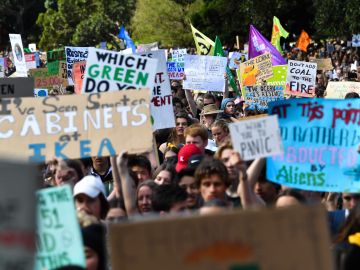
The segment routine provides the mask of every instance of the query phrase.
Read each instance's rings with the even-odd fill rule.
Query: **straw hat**
[[[222,112],[223,112],[223,110],[219,110],[215,104],[208,104],[210,105],[205,105],[203,108],[203,110],[201,114],[202,115],[207,115],[216,114]]]

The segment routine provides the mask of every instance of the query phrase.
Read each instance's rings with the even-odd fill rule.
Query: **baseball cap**
[[[201,154],[201,150],[196,145],[192,144],[185,144],[180,150],[178,154],[178,161],[176,165],[176,171],[179,172],[183,169],[187,167],[188,167],[188,162],[190,158],[194,155],[198,155]]]
[[[92,175],[88,175],[84,177],[79,181],[79,182],[75,184],[74,189],[74,195],[72,196],[76,197],[79,194],[84,194],[92,198],[96,197],[101,193],[106,197],[105,193],[105,189],[103,184],[100,178]]]

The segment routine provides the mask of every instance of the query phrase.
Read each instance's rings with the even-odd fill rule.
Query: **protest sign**
[[[240,52],[233,52],[231,55],[229,63],[229,68],[232,69],[239,69],[241,63],[241,59],[242,55]]]
[[[267,116],[265,117],[258,117],[240,121],[235,123],[231,123],[229,127],[233,145],[235,150],[240,153],[241,157],[246,161],[273,155],[281,154],[283,150],[282,145],[277,117],[278,116]]]
[[[271,58],[271,53],[265,53],[240,64],[240,68],[238,71],[238,78],[240,78],[241,84],[243,86],[250,86],[260,84],[265,80],[273,76],[273,72]]]
[[[34,97],[43,97],[48,96],[48,89],[44,88],[46,89],[35,88],[34,91]]]
[[[22,97],[31,97],[33,96],[34,84],[34,78],[2,78],[0,81],[0,98]]]
[[[312,97],[314,93],[316,78],[317,64],[315,63],[304,62],[302,61],[289,60],[288,65],[286,81],[286,88],[285,93],[291,95],[305,97]]]
[[[172,52],[172,59],[171,57],[172,62],[182,62],[183,64],[184,60],[184,55],[188,54],[186,49],[174,49]]]
[[[140,56],[138,55],[126,55],[116,52],[92,48],[89,48],[89,55],[87,61],[84,79],[82,86],[82,93],[98,93],[102,92],[123,90],[144,88],[153,89],[154,85],[154,80],[157,69],[158,60]]]
[[[30,98],[0,99],[0,140],[1,146],[0,155],[9,156],[41,162],[55,158],[67,159],[82,158],[94,156],[109,156],[114,155],[124,150],[130,153],[142,153],[152,148],[152,133],[149,113],[150,95],[149,90],[141,90],[85,95],[70,95],[50,96],[42,98]]]
[[[225,92],[225,79],[224,75],[226,71],[227,61],[227,57],[212,56],[186,55],[185,56],[185,64],[184,68],[186,77],[183,84],[184,89],[198,90],[207,91],[212,91]]]
[[[77,62],[82,61],[86,61],[86,60],[88,56],[88,47],[70,47],[66,46],[65,49],[66,54],[67,72],[68,81],[69,85],[74,85],[72,72],[73,66],[74,63]]]
[[[117,256],[111,256],[113,268],[125,270],[169,269],[176,270],[219,270],[223,269],[244,270],[265,270],[294,269],[295,264],[297,269],[318,270],[326,270],[333,269],[333,258],[329,248],[330,242],[326,209],[320,205],[312,205],[278,209],[269,209],[258,211],[249,211],[227,212],[223,214],[163,219],[132,223],[110,224],[110,253]],[[137,259],[141,253],[141,260]]]
[[[5,76],[5,58],[1,57],[0,58],[0,78],[6,77]]]
[[[317,65],[317,70],[321,70],[325,71],[334,69],[332,63],[331,58],[325,58],[323,59],[311,59],[310,62],[318,64]]]
[[[184,77],[184,63],[176,62],[167,62],[167,71],[168,75],[171,80],[182,80]]]
[[[37,51],[36,46],[36,44],[34,43],[30,43],[28,46],[29,50],[34,53],[35,52]]]
[[[85,71],[86,65],[86,61],[81,61],[73,64],[73,68],[72,72],[74,85],[74,90],[76,94],[81,94],[82,83],[84,78]]]
[[[12,162],[2,160],[0,163],[0,181],[2,186],[0,190],[0,210],[1,215],[0,230],[0,269],[17,269],[22,270],[33,269],[35,240],[36,218],[36,200],[35,193],[36,189],[40,187],[39,175],[37,173],[37,168],[31,165]]]
[[[56,49],[55,50],[49,51],[47,53],[47,64],[49,75],[58,75],[59,73],[59,61],[66,61],[65,49]]]
[[[20,34],[9,34],[9,36],[11,44],[13,56],[13,61],[16,68],[16,72],[17,76],[22,77],[27,77],[27,69],[26,64],[23,47],[21,36]]]
[[[360,115],[360,100],[354,100],[350,103],[346,100],[302,99],[289,99],[269,104],[269,113],[278,115],[279,122],[284,148],[284,154],[267,159],[267,178],[282,185],[302,189],[316,191],[343,192],[360,192],[360,175],[358,169],[360,165],[360,156],[357,152],[360,141],[359,119]]]
[[[360,94],[360,82],[337,82],[329,81],[326,90],[326,94],[325,98],[344,99],[344,98],[347,93],[354,92]]]
[[[37,67],[36,65],[35,54],[33,53],[29,54],[25,54],[25,58],[27,70],[31,69],[35,69]]]
[[[61,92],[66,91],[64,90],[67,85],[67,79],[63,78],[59,75],[50,75],[47,68],[40,68],[38,69],[32,69],[28,72],[30,72],[30,76],[34,78],[35,80],[35,88],[45,88],[50,89],[54,88]],[[59,66],[62,63],[58,62],[57,62]]]
[[[287,65],[281,65],[277,66],[274,66],[272,67],[273,71],[273,77],[266,79],[266,84],[269,85],[283,86],[285,91],[286,83]]]
[[[151,105],[150,109],[153,128],[154,130],[175,127],[175,123],[172,102],[172,96],[169,77],[167,73],[167,68],[165,54],[165,50],[159,50],[155,51],[150,51],[141,55],[153,59],[157,59],[158,61],[156,73],[154,82],[154,86],[152,90],[151,101]]]
[[[84,248],[79,224],[77,219],[71,187],[68,185],[63,186],[43,189],[37,192],[37,200],[38,204],[37,211],[37,222],[38,226],[37,233],[37,252],[35,262],[35,269],[46,269],[50,270],[59,268],[70,265],[74,266],[85,267],[85,263]]]
[[[245,91],[244,99],[245,97],[245,102],[249,107],[249,109],[267,110],[268,108],[268,103],[272,101],[280,100],[284,99],[284,87],[282,86],[270,85],[255,85],[253,86],[245,86],[243,89],[243,94]]]
[[[158,42],[152,42],[154,43],[144,44],[139,44],[137,47],[136,52],[139,53],[143,53],[151,51],[155,51],[158,50]]]
[[[360,34],[353,34],[352,39],[352,47],[360,47]]]

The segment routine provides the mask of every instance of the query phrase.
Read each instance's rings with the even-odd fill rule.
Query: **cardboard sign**
[[[167,71],[168,75],[171,80],[182,80],[184,77],[184,63],[176,62],[167,62]]]
[[[351,92],[355,92],[360,94],[360,82],[337,82],[329,81],[326,90],[326,94],[325,98],[344,99],[346,94]]]
[[[73,68],[72,73],[74,85],[74,90],[76,94],[81,94],[81,90],[85,72],[86,66],[86,61],[81,61],[73,64]]]
[[[288,65],[286,81],[286,94],[297,96],[306,97],[312,97],[314,93],[316,78],[317,64],[315,63],[304,62],[302,61],[289,60]]]
[[[226,57],[212,56],[185,55],[185,71],[186,79],[183,83],[183,88],[186,89],[208,91],[212,91],[225,92],[225,79],[224,74],[226,73],[227,59]]]
[[[68,85],[67,80],[68,79],[64,78],[60,75],[50,75],[47,68],[41,68],[37,69],[34,69],[30,70],[30,76],[34,78],[35,80],[35,88],[46,88],[50,89],[54,87],[55,86],[60,88],[64,88]],[[58,62],[58,66],[62,64]]]
[[[333,67],[332,63],[331,58],[326,58],[324,59],[311,59],[310,62],[318,64],[317,65],[317,69],[320,70],[324,70],[324,71],[328,70],[332,70],[333,68]]]
[[[1,99],[0,104],[0,140],[1,146],[0,155],[9,156],[41,162],[55,158],[68,159],[81,158],[95,156],[105,156],[114,155],[120,151],[127,151],[131,153],[142,153],[152,148],[152,133],[149,113],[150,95],[149,90],[140,90],[130,91],[87,95],[66,95],[45,97],[40,99],[34,98]]]
[[[272,62],[271,57],[272,57],[270,53],[266,53],[251,59],[245,62],[240,64],[240,68],[238,71],[238,78],[240,78],[241,84],[243,86],[250,86],[260,84],[265,80],[272,77],[273,75]]]
[[[16,67],[16,73],[18,77],[27,77],[27,70],[25,58],[22,41],[21,36],[20,34],[9,34],[9,36],[11,44],[13,56],[13,60],[14,64]]]
[[[29,54],[25,54],[25,58],[27,70],[32,69],[33,69],[37,68],[36,63],[35,54],[33,53]]]
[[[85,263],[84,250],[80,228],[77,218],[74,203],[72,196],[72,191],[69,185],[64,186],[44,189],[37,192],[37,200],[38,204],[37,211],[37,222],[38,226],[37,235],[37,252],[35,262],[35,269],[55,269],[70,265],[75,265],[81,267],[85,267]]]
[[[88,56],[88,47],[65,47],[66,57],[67,69],[67,73],[68,81],[69,85],[74,85],[72,72],[73,66],[74,63],[77,62],[82,61],[86,61],[86,60]]]
[[[0,79],[0,98],[22,97],[31,97],[33,96],[34,84],[34,78],[4,78]]]
[[[0,78],[6,77],[5,76],[5,58],[1,57],[0,58]]]
[[[250,86],[244,87],[243,92],[245,92],[245,102],[249,107],[249,109],[267,110],[268,108],[268,103],[272,101],[275,101],[284,99],[284,87],[282,86],[270,85],[253,85],[255,86]]]
[[[58,75],[59,73],[59,62],[62,61],[66,61],[65,49],[55,49],[55,50],[49,51],[47,53],[47,64],[49,75]]]
[[[360,156],[357,151],[359,146],[360,140],[359,118],[360,114],[360,100],[338,100],[310,99],[289,99],[269,104],[269,113],[278,115],[284,149],[284,154],[267,159],[267,178],[282,185],[305,190],[337,192],[360,192],[360,176],[359,172]]]
[[[144,222],[117,224],[110,224],[110,239],[111,254],[117,254],[111,257],[113,269],[132,270],[162,269],[183,270],[220,270],[224,269],[253,270],[267,270],[294,269],[294,264],[297,269],[318,270],[324,270],[333,269],[333,258],[329,248],[330,244],[327,216],[324,207],[320,205],[313,205],[279,209],[269,209],[258,211],[247,211],[229,212],[222,214],[182,218],[175,218],[161,219]],[[140,253],[142,259],[137,259]]]
[[[151,113],[153,128],[155,130],[175,127],[175,123],[172,102],[172,96],[170,82],[169,77],[167,73],[167,68],[165,54],[165,50],[156,50],[158,51],[153,51],[142,54],[142,56],[158,60],[157,68],[155,77],[154,86],[151,97],[151,105],[150,109]]]
[[[154,85],[154,80],[157,68],[158,60],[136,55],[126,55],[116,52],[92,48],[89,48],[89,54],[86,67],[84,79],[82,86],[82,93],[98,93],[103,92],[123,90],[144,88],[153,89]]]
[[[281,139],[277,116],[266,116],[268,117],[255,118],[247,120],[243,120],[235,123],[231,123],[229,126],[232,142],[235,150],[239,152],[242,158],[246,161],[278,154],[282,154],[283,152]]]

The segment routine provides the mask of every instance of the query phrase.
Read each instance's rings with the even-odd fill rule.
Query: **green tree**
[[[131,35],[135,42],[140,43],[149,43],[157,41],[161,43],[162,46],[187,46],[193,43],[192,35],[190,25],[189,26],[191,15],[200,10],[202,6],[202,0],[195,1],[189,0],[182,1],[180,0],[137,0],[136,9],[133,19],[132,18]]]
[[[118,42],[116,38],[120,23],[128,24],[130,20],[134,6],[134,0],[59,0],[57,1],[47,1],[46,8],[46,12],[39,15],[37,22],[43,29],[39,45],[43,49],[51,49],[56,47],[68,45],[81,46],[94,46],[98,44],[102,41],[106,41],[116,46]]]

